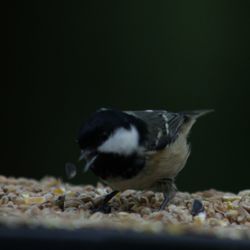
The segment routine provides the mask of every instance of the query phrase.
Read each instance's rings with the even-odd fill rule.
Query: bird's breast
[[[115,154],[105,153],[100,153],[97,158],[91,167],[91,170],[98,176],[104,180],[111,179],[115,178],[130,179],[136,176],[145,166],[145,158],[140,156],[136,154],[134,154],[130,156],[123,156]]]

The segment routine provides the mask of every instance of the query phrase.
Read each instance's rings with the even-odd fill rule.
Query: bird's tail
[[[214,112],[214,110],[212,109],[209,109],[205,110],[198,110],[190,111],[186,111],[180,112],[188,118],[191,118],[196,120],[196,119],[209,113]]]
[[[198,118],[209,113],[213,112],[215,110],[210,109],[208,110],[201,110],[187,111],[179,112],[183,115],[184,121],[182,126],[182,130],[184,134],[188,135],[189,132],[192,127]]]

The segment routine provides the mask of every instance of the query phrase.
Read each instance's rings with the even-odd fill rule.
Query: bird
[[[184,167],[190,154],[190,145],[188,141],[188,136],[192,127],[198,118],[213,111],[212,109],[176,112],[172,112],[165,110],[151,110],[123,111],[111,108],[101,108],[92,113],[81,126],[77,137],[77,141],[81,151],[80,160],[84,159],[86,163],[83,171],[93,170],[91,171],[114,190],[104,198],[102,205],[105,205],[118,193],[128,189],[143,190],[150,190],[163,193],[164,198],[159,210],[164,210],[167,205],[173,198],[177,192],[177,188],[175,184],[175,179],[178,174]]]

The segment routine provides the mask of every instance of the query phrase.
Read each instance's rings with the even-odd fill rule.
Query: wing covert
[[[155,150],[160,150],[164,148],[168,145],[175,141],[177,137],[181,127],[184,122],[184,115],[178,113],[168,112],[164,110],[148,110],[144,111],[126,111],[127,114],[133,115],[143,120],[147,125],[148,131],[148,135],[145,147],[148,151]]]

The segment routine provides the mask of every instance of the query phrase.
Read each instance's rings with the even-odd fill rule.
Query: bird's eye
[[[106,139],[108,137],[108,133],[105,131],[106,132],[102,132],[101,137],[101,138]]]

